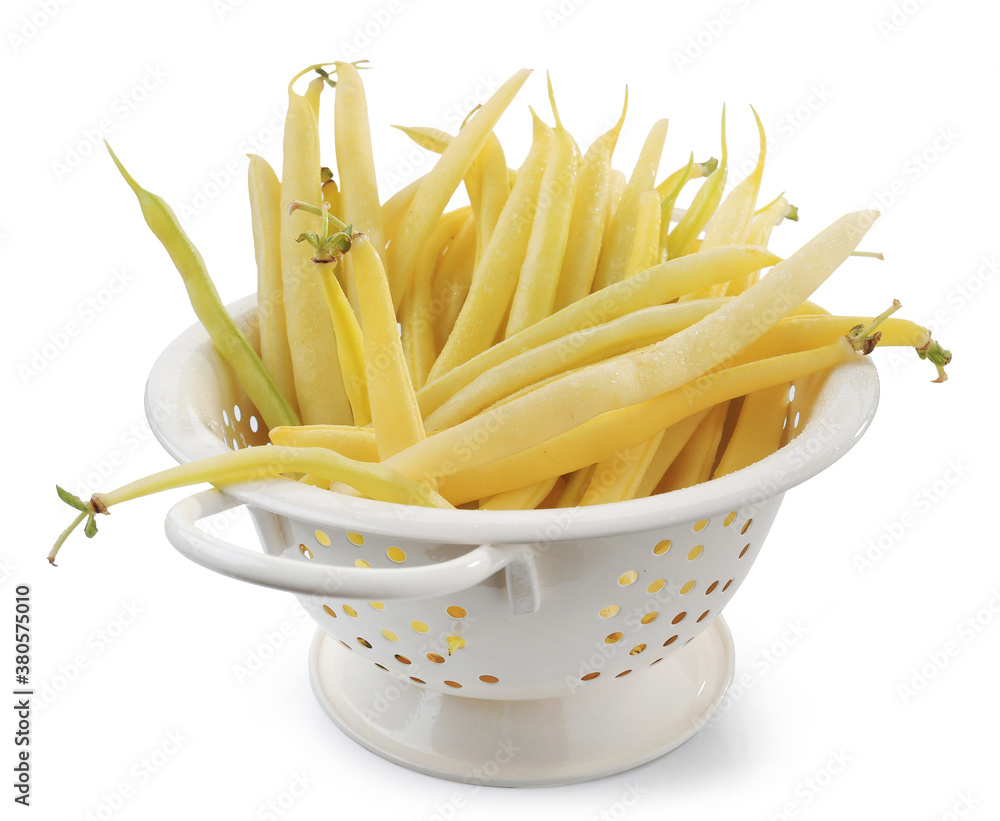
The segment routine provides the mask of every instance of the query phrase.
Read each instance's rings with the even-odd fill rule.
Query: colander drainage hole
[[[440,664],[444,663],[445,659],[441,655],[434,653],[429,653],[425,656],[433,663]]]
[[[706,590],[705,595],[711,594],[718,586],[719,582],[717,580],[712,582]]]
[[[749,543],[744,546],[744,547],[739,554],[739,558],[743,558],[748,551],[750,547]]]
[[[663,645],[664,647],[668,646],[672,644],[679,638],[678,634],[675,634],[665,641]]]
[[[581,678],[582,681],[589,681],[595,679],[600,676],[600,672],[593,672],[583,675]]]
[[[357,637],[358,643],[368,649],[372,649],[372,645],[365,639],[361,637]]]
[[[401,663],[407,665],[412,664],[410,660],[404,656],[399,654],[394,654],[394,658]]]
[[[323,609],[327,614],[334,618],[337,618],[337,615],[335,611],[327,605],[323,604]]]
[[[499,678],[495,676],[489,675],[481,675],[479,677],[480,681],[490,684],[494,684],[499,682]]]
[[[459,683],[454,681],[449,680],[445,680],[444,683],[448,686],[454,688],[460,688],[463,686]]]

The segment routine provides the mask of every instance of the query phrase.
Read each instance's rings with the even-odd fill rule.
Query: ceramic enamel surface
[[[168,518],[168,536],[189,558],[227,575],[295,592],[343,659],[323,677],[321,700],[346,730],[350,712],[361,710],[358,682],[379,682],[413,695],[415,705],[492,704],[524,719],[535,702],[581,705],[589,698],[600,704],[646,698],[649,685],[683,649],[718,638],[717,617],[745,578],[762,545],[786,490],[814,475],[845,453],[867,428],[877,404],[878,384],[872,364],[864,360],[841,365],[825,379],[797,383],[789,406],[785,446],[757,464],[717,480],[663,496],[589,508],[528,511],[470,511],[404,507],[332,493],[281,478],[200,494],[176,506]],[[254,409],[197,326],[177,339],[157,361],[147,386],[147,406],[155,434],[168,451],[181,462],[268,441]],[[197,519],[240,502],[249,506],[265,552],[230,545],[195,528]],[[590,766],[589,772],[615,772],[668,749],[673,730],[631,753]],[[422,756],[418,740],[362,741],[373,748],[401,744],[397,757]],[[250,297],[230,308],[253,339],[254,302]],[[548,783],[590,777],[556,768],[537,775]],[[439,762],[426,767],[461,780],[462,775]],[[448,716],[463,716],[465,708],[451,707]],[[155,414],[160,407],[177,408],[174,414]],[[356,727],[347,730],[361,741],[365,734]]]

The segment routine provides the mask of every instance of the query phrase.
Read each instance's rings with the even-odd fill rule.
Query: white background
[[[996,535],[995,335],[998,255],[996,191],[998,6],[984,2],[725,0],[686,3],[510,2],[495,5],[419,0],[267,3],[262,0],[176,0],[170,3],[10,0],[0,14],[1,115],[0,265],[4,290],[4,538],[0,546],[0,612],[9,626],[16,584],[30,584],[33,604],[33,806],[12,811],[13,711],[5,710],[0,746],[3,817],[159,819],[178,818],[562,818],[810,819],[999,817],[996,674],[1000,632],[1000,564]],[[910,354],[878,351],[883,400],[864,440],[835,467],[788,495],[766,547],[726,615],[736,640],[738,689],[726,714],[682,748],[638,770],[578,786],[527,790],[478,789],[429,778],[389,764],[346,739],[322,714],[307,685],[306,653],[313,632],[290,596],[220,578],[180,558],[163,537],[162,515],[184,492],[128,504],[103,521],[98,540],[72,539],[57,570],[43,561],[49,545],[70,516],[52,487],[107,489],[171,463],[143,426],[143,380],[158,352],[193,320],[182,286],[98,141],[106,136],[138,179],[180,209],[227,302],[253,290],[255,279],[246,190],[246,151],[256,149],[278,167],[286,79],[309,63],[364,57],[376,67],[365,75],[383,198],[430,164],[389,123],[420,124],[454,130],[475,98],[523,66],[537,69],[498,129],[512,165],[522,159],[529,133],[528,103],[545,113],[544,69],[551,69],[563,119],[584,147],[617,116],[626,82],[631,102],[615,165],[629,171],[648,126],[660,116],[672,120],[661,172],[718,153],[718,119],[726,103],[734,177],[757,148],[749,104],[759,111],[772,141],[762,201],[785,191],[802,216],[776,231],[774,247],[788,253],[845,211],[876,205],[884,213],[863,244],[887,260],[852,259],[816,297],[835,312],[876,313],[898,296],[908,317],[933,325],[956,356],[947,385],[930,385],[933,369]],[[13,690],[13,636],[0,641],[0,690]],[[268,660],[246,680],[235,671],[263,648]],[[324,158],[332,166],[332,130],[326,122]],[[635,721],[656,721],[655,712],[637,705]]]

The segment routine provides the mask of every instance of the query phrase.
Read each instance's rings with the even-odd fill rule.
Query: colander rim
[[[504,544],[572,541],[646,531],[678,523],[698,521],[726,511],[741,510],[751,515],[755,506],[782,493],[821,472],[854,446],[870,425],[879,401],[878,373],[868,356],[836,366],[824,382],[807,422],[792,441],[755,464],[720,478],[660,496],[586,507],[520,511],[453,510],[408,506],[363,499],[316,488],[282,477],[226,486],[224,491],[250,507],[311,523],[316,527],[455,544]],[[218,357],[204,328],[197,322],[173,340],[154,362],[146,384],[145,409],[152,431],[164,449],[180,463],[230,451],[199,419],[192,400],[189,369]],[[251,333],[256,321],[256,296],[252,294],[226,306],[242,329]],[[176,408],[176,414],[163,414],[163,407]]]

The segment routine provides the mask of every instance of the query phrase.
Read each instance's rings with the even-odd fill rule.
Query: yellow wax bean
[[[344,260],[339,264],[332,261],[315,263],[317,274],[321,280],[325,297],[337,340],[337,354],[346,393],[351,406],[354,425],[362,427],[371,423],[371,413],[368,393],[364,346],[358,318],[336,275]]]
[[[557,311],[589,294],[597,268],[603,236],[609,217],[609,206],[611,198],[611,161],[624,120],[627,108],[627,90],[622,112],[614,126],[591,144],[580,163],[577,184],[577,192],[570,221],[569,236],[560,274],[553,308]]]
[[[561,477],[557,475],[526,487],[520,488],[495,495],[481,502],[479,508],[485,510],[523,510],[534,509],[546,499]]]
[[[669,427],[690,416],[725,401],[774,384],[786,383],[808,374],[823,371],[859,355],[845,338],[830,346],[781,356],[709,374],[694,385],[683,385],[645,402],[599,415],[542,443],[492,463],[464,470],[448,471],[456,464],[444,465],[437,476],[439,492],[454,505],[522,486],[527,482],[541,481],[554,471],[568,472],[611,457],[617,452],[645,441],[659,431]]]
[[[761,121],[754,110],[759,136],[759,153],[757,163],[752,172],[743,179],[721,203],[705,229],[705,235],[699,248],[699,253],[712,248],[743,241],[754,214],[766,157],[766,138]],[[716,284],[683,298],[704,298],[724,295],[727,291],[726,284]]]
[[[329,207],[329,213],[337,217],[341,212],[341,207],[340,192],[336,181],[332,178],[322,183],[322,196],[323,202],[327,203]]]
[[[753,217],[744,234],[747,241],[751,241],[756,245],[767,246],[774,227],[786,217],[790,209],[789,203],[783,196],[779,196]],[[733,296],[741,293],[758,280],[760,272],[751,272],[740,277],[735,278],[727,285],[726,294]]]
[[[409,127],[396,125],[392,127],[401,131],[408,136],[421,147],[438,154],[442,154],[454,138],[451,134],[443,130],[431,127]],[[506,169],[508,191],[516,181],[516,172],[512,169]],[[495,139],[495,135],[488,139],[482,150],[486,150],[490,142]],[[483,155],[481,150],[477,160]]]
[[[522,389],[563,373],[655,343],[690,326],[724,304],[724,299],[658,305],[638,310],[602,324],[582,329],[529,349],[484,371],[435,410],[424,417],[427,430],[436,431],[455,425]]]
[[[551,153],[544,171],[538,195],[538,203],[524,260],[521,267],[511,305],[505,333],[507,338],[551,314],[567,244],[577,185],[579,154],[576,144],[569,132],[557,124]]]
[[[508,198],[490,242],[474,272],[470,289],[455,324],[454,328],[428,376],[428,381],[436,379],[490,347],[496,337],[517,284],[517,279],[529,241],[538,192],[554,136],[550,128],[535,117],[533,144],[518,174],[518,179]]]
[[[443,215],[422,251],[415,269],[412,284],[400,309],[403,348],[412,382],[415,388],[421,387],[437,355],[434,339],[434,317],[432,281],[440,256],[444,249],[454,238],[471,214],[472,208],[467,206]]]
[[[501,145],[495,134],[491,133],[486,143],[474,162],[470,175],[478,180],[478,197],[472,201],[475,214],[477,230],[477,243],[474,263],[478,262],[488,245],[499,219],[510,192],[508,172],[505,156]]]
[[[714,477],[721,477],[754,463],[780,448],[788,401],[789,383],[782,383],[748,394],[745,398],[733,433],[714,473]]]
[[[387,243],[392,241],[403,219],[425,178],[421,177],[407,185],[389,198],[382,206],[382,214],[383,228]]]
[[[479,235],[475,219],[470,217],[446,250],[435,273],[433,289],[434,297],[432,304],[434,312],[435,355],[439,354],[451,332],[469,290],[474,269]]]
[[[635,491],[635,498],[642,498],[652,495],[668,469],[675,460],[709,411],[706,409],[685,418],[674,424],[665,431],[660,443]]]
[[[375,248],[384,264],[386,259],[386,243],[370,134],[367,101],[359,70],[351,63],[337,61],[335,65],[337,77],[335,100],[335,144],[337,168],[340,179],[339,206],[332,213],[353,227],[354,231],[364,233]],[[341,273],[344,289],[352,305],[357,310],[357,298],[352,265],[349,254],[344,263]]]
[[[682,489],[707,481],[711,476],[711,471],[716,458],[729,405],[728,399],[711,408],[669,468],[654,492],[659,493]]]
[[[441,155],[453,139],[451,134],[438,128],[418,126],[414,127],[396,125],[392,127],[402,132],[422,148],[437,154]]]
[[[382,207],[379,200],[371,136],[368,124],[368,103],[358,69],[350,63],[337,63],[337,87],[334,99],[334,137],[337,153],[337,171],[340,177],[340,210],[335,212],[338,217],[366,236],[385,263],[385,234],[382,227]]]
[[[608,244],[608,238],[612,229],[611,219],[617,212],[623,198],[628,182],[623,172],[617,169],[613,169],[609,180],[610,194],[608,208],[608,214],[605,231],[603,238],[602,247]]]
[[[260,338],[261,360],[277,387],[297,415],[299,410],[295,397],[292,363],[287,334],[282,281],[280,241],[282,204],[280,181],[270,165],[261,157],[251,154],[249,169],[249,194],[257,271],[258,321]]]
[[[632,250],[625,273],[626,279],[657,264],[659,257],[661,202],[658,192],[650,189],[640,196]]]
[[[514,172],[507,168],[505,156],[501,144],[492,131],[465,177],[465,184],[476,219],[479,231],[477,241],[476,264],[488,244],[513,183]],[[441,155],[454,138],[446,132],[435,128],[394,126],[412,139],[421,147]]]
[[[723,200],[707,225],[701,251],[743,241],[745,232],[754,215],[766,157],[766,138],[761,121],[754,110],[759,138],[759,150],[758,159],[753,171],[737,184],[729,195]]]
[[[867,326],[874,318],[861,316],[835,316],[818,314],[812,315],[789,316],[778,323],[759,339],[730,360],[725,366],[766,358],[781,352],[805,350],[830,344],[838,337],[846,334],[858,324]],[[890,317],[882,322],[877,328],[882,334],[879,345],[922,348],[932,340],[928,329],[909,320]]]
[[[349,253],[353,258],[359,299],[372,417],[379,453],[382,460],[422,440],[424,431],[413,387],[406,364],[386,274],[376,251],[364,235],[356,235]]]
[[[859,211],[840,218],[789,258],[775,266],[767,277],[691,326],[658,343],[611,360],[599,362],[559,378],[523,396],[430,437],[392,458],[393,467],[421,482],[452,470],[465,470],[494,462],[550,439],[583,422],[620,407],[640,403],[690,382],[752,343],[811,294],[852,252],[877,216],[875,211]]]
[[[625,450],[598,464],[590,483],[580,502],[580,506],[585,506],[623,501],[634,498],[637,488],[660,444],[666,431],[660,431],[648,440]]]
[[[438,378],[429,380],[418,395],[422,411],[426,417],[478,376],[520,354],[582,329],[605,323],[641,309],[666,303],[689,291],[708,283],[728,280],[735,276],[775,263],[780,259],[764,249],[736,246],[667,262],[580,300],[514,336],[497,344]]]
[[[717,167],[707,178],[694,197],[691,205],[681,219],[668,235],[668,259],[676,258],[692,252],[698,235],[712,217],[722,198],[728,171],[728,155],[725,131],[725,112],[723,108],[722,121],[722,144],[721,159]]]
[[[578,506],[597,468],[596,463],[574,471],[566,475],[564,488],[554,506],[561,508]]]
[[[373,429],[351,426],[323,425],[313,426],[280,426],[270,429],[269,438],[274,445],[296,447],[322,447],[336,452],[348,458],[363,462],[379,462],[377,445]]]
[[[529,70],[521,70],[503,84],[497,91],[473,116],[453,139],[434,167],[425,178],[393,238],[388,254],[388,267],[390,278],[390,289],[397,305],[410,278],[419,253],[455,191],[488,138],[497,122],[529,75]]]
[[[653,189],[667,131],[668,120],[658,120],[652,127],[644,143],[635,167],[616,210],[610,221],[608,231],[607,244],[603,247],[594,281],[594,289],[601,289],[625,278],[633,246],[641,193]]]
[[[337,351],[337,342],[310,245],[296,242],[301,233],[315,230],[315,218],[301,209],[289,213],[284,209],[281,216],[281,261],[286,323],[292,362],[296,397],[304,424],[347,424],[353,419],[343,382]],[[281,197],[284,204],[294,200],[317,204],[321,199],[320,163],[317,120],[313,107],[305,97],[294,92],[290,83],[288,114],[285,124]]]
[[[209,483],[219,487],[287,474],[301,473],[345,483],[369,498],[394,503],[445,508],[452,507],[434,491],[419,483],[410,481],[382,465],[356,461],[324,448],[298,448],[271,446],[248,448],[209,457],[175,466],[130,483],[108,493],[94,494],[94,499],[108,507],[158,492],[194,484]]]
[[[694,163],[692,152],[687,163],[667,176],[661,183],[656,186],[656,190],[664,201],[675,199],[682,187],[689,181],[707,176],[717,168],[718,161],[713,158],[703,163]],[[669,222],[670,214],[664,213]]]
[[[668,258],[669,234],[676,199],[687,182],[695,176],[695,165],[692,152],[686,165],[669,176],[656,189],[661,196],[660,234],[658,252],[658,261],[665,262]]]

